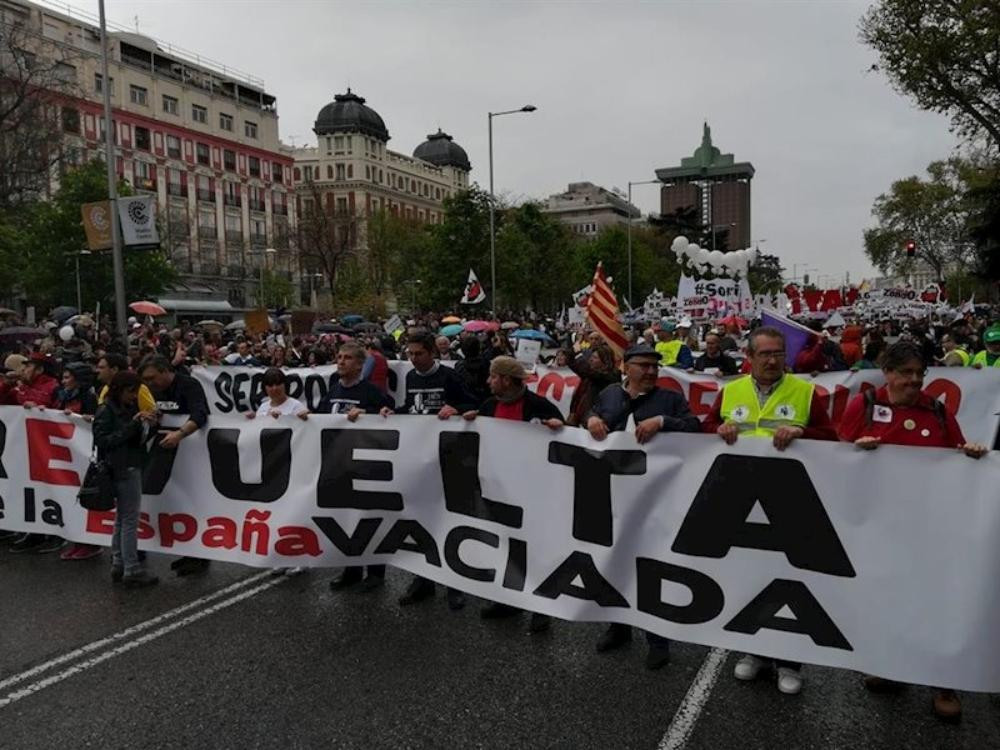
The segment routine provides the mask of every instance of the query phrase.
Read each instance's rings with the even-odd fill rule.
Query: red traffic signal
[[[905,249],[907,257],[911,258],[915,257],[916,248],[916,244],[913,240],[906,242]]]

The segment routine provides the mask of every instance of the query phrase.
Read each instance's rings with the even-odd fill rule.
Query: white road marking
[[[694,729],[701,712],[708,699],[728,656],[728,651],[714,647],[708,654],[675,714],[673,719],[659,745],[657,750],[680,750],[685,747]]]
[[[272,579],[258,586],[242,592],[186,617],[171,623],[87,660],[79,662],[61,672],[31,684],[0,698],[0,710],[22,699],[118,656],[141,646],[235,604],[250,598],[287,580],[282,577]]]
[[[0,680],[0,690],[34,677],[55,667],[120,641],[134,636],[177,616],[234,592],[271,575],[271,571],[267,570],[239,581],[221,589],[180,606],[107,637],[103,638],[61,655],[16,675]]]

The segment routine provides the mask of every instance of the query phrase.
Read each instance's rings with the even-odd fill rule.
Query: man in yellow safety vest
[[[693,368],[693,356],[688,346],[676,334],[678,325],[673,321],[665,318],[661,320],[657,336],[657,342],[654,348],[661,358],[660,366],[675,366],[687,369]]]
[[[1000,367],[1000,326],[994,325],[987,329],[983,337],[985,349],[976,353],[971,362],[971,366],[978,369],[985,367]]]

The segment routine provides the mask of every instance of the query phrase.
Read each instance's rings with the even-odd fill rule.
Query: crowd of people
[[[779,452],[800,439],[849,441],[867,451],[884,444],[952,448],[979,459],[988,448],[966,441],[954,416],[922,389],[928,366],[1000,367],[1000,327],[987,316],[961,315],[949,321],[901,321],[892,319],[817,329],[792,363],[787,361],[783,331],[732,319],[719,324],[695,325],[688,319],[666,319],[629,328],[629,346],[619,358],[598,332],[545,319],[511,321],[521,328],[532,327],[550,341],[544,360],[553,367],[569,367],[579,378],[567,414],[526,387],[533,374],[519,358],[503,326],[441,336],[441,320],[430,315],[408,320],[403,330],[387,334],[379,323],[297,335],[279,326],[260,334],[130,320],[127,346],[114,341],[108,328],[85,315],[69,321],[73,336],[60,335],[66,326],[54,326],[52,335],[17,347],[4,360],[6,375],[0,386],[0,404],[60,410],[93,420],[96,454],[112,466],[117,508],[110,562],[112,582],[132,589],[156,584],[137,545],[143,466],[152,450],[171,450],[207,424],[209,410],[203,389],[188,371],[194,364],[264,367],[262,401],[246,418],[309,419],[310,408],[287,394],[285,369],[336,363],[327,393],[312,413],[343,414],[352,422],[364,415],[433,415],[440,419],[504,419],[534,423],[545,429],[583,428],[598,442],[614,431],[633,430],[639,444],[653,440],[659,432],[711,432],[730,444],[745,439],[768,439]],[[789,377],[789,373],[817,373],[852,368],[882,368],[886,385],[854,397],[836,429],[810,378]],[[710,373],[726,379],[708,416],[702,421],[692,415],[682,395],[657,384],[661,366]],[[47,536],[0,531],[9,553],[59,553],[64,561],[81,561],[101,555],[103,549]],[[803,684],[801,665],[747,654],[736,663],[735,678],[752,681],[773,666],[779,691],[798,694]],[[386,566],[347,567],[329,583],[332,590],[374,591],[385,584]],[[941,719],[956,720],[962,713],[957,693],[941,686],[934,691],[933,710]],[[402,405],[388,393],[388,361],[409,360]],[[648,632],[647,668],[659,669],[670,661],[670,641]],[[415,576],[398,603],[407,607],[435,596],[435,583]],[[613,623],[596,643],[599,653],[617,649],[632,639],[631,628]],[[170,565],[178,576],[194,575],[208,568],[208,560],[181,558]],[[521,611],[504,604],[489,603],[480,610],[484,619],[516,617]],[[529,632],[538,633],[552,628],[552,618],[536,613],[530,616]],[[872,675],[864,681],[870,690],[894,690],[898,684]],[[464,593],[448,588],[447,603],[455,611],[467,605]],[[166,429],[160,422],[163,414],[187,415],[182,426]],[[301,568],[275,570],[276,576],[302,573]]]

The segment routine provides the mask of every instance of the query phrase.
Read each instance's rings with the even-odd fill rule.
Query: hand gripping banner
[[[270,418],[215,417],[174,452],[156,451],[146,472],[140,542],[143,549],[263,566],[385,563],[489,599],[571,620],[623,622],[683,641],[875,674],[909,682],[991,692],[1000,691],[1000,661],[988,657],[1000,628],[1000,591],[994,581],[1000,562],[999,455],[974,461],[952,450],[885,446],[867,453],[848,445],[799,440],[780,454],[766,440],[741,439],[731,448],[713,435],[662,434],[640,447],[631,433],[616,433],[598,444],[584,430],[501,421],[363,415],[354,425],[341,416]],[[88,423],[56,412],[3,407],[0,470],[0,528],[59,534],[74,541],[108,544],[114,513],[84,512],[74,500],[92,445]]]

